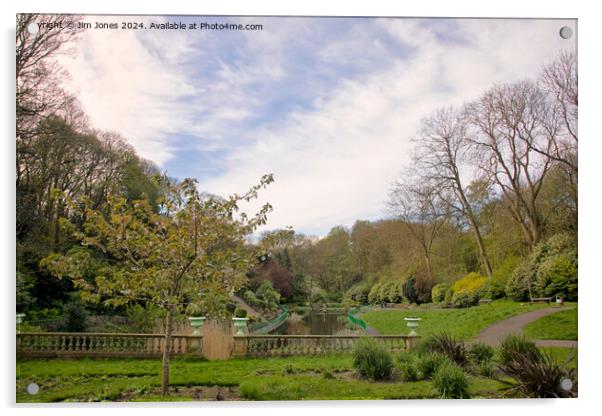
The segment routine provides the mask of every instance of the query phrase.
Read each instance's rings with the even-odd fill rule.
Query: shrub
[[[400,281],[395,281],[390,283],[392,284],[389,286],[388,295],[389,301],[393,303],[402,303],[403,301],[403,286],[404,282]]]
[[[403,380],[408,382],[417,381],[420,379],[420,374],[418,366],[418,362],[415,357],[411,358],[400,363],[399,368],[400,368],[401,376]]]
[[[356,302],[360,304],[368,304],[368,297],[370,290],[369,286],[365,283],[359,283],[350,288],[345,294],[345,299],[349,299]]]
[[[417,303],[419,302],[418,295],[417,290],[416,292],[415,285],[416,279],[414,276],[410,276],[406,281],[403,286],[403,294],[404,298],[408,300],[409,303]]]
[[[476,292],[487,282],[487,278],[478,274],[473,271],[462,278],[458,280],[452,285],[452,289],[454,293],[463,292],[471,294]]]
[[[495,374],[496,370],[494,365],[491,361],[488,361],[480,363],[477,366],[477,371],[479,375],[485,377],[489,378],[493,378]]]
[[[539,266],[537,273],[536,289],[539,295],[550,297],[556,296],[557,294],[562,293],[566,296],[566,300],[573,301],[577,299],[577,258],[575,252],[568,252],[546,258]]]
[[[88,313],[86,309],[82,303],[77,301],[73,301],[65,304],[64,309],[65,320],[64,329],[69,332],[83,332],[88,328],[87,321]]]
[[[445,364],[438,369],[433,378],[433,385],[442,398],[464,399],[470,397],[468,378],[462,369],[453,364]]]
[[[436,285],[432,288],[431,293],[432,301],[437,303],[441,303],[445,300],[445,296],[450,287],[449,286],[449,285],[445,283],[441,283]]]
[[[381,284],[379,283],[374,284],[368,294],[368,302],[371,304],[377,304],[381,302],[382,302],[380,295],[381,293],[380,288],[381,290]]]
[[[226,304],[226,309],[230,314],[234,314],[237,307],[236,308],[236,304],[230,302]]]
[[[492,299],[497,299],[506,296],[506,287],[513,272],[522,260],[519,256],[511,255],[503,260],[495,269],[490,280],[490,294]]]
[[[511,334],[504,338],[500,346],[500,360],[502,365],[506,365],[510,364],[514,357],[518,356],[533,357],[537,356],[539,352],[534,342],[528,340],[522,335],[517,335]]]
[[[457,292],[453,294],[451,301],[455,307],[460,308],[464,308],[478,305],[479,297],[474,293],[461,292]]]
[[[431,353],[421,357],[418,363],[418,368],[423,378],[432,378],[439,368],[443,365],[451,363],[449,359],[446,355],[438,353]]]
[[[469,357],[476,363],[479,364],[490,362],[493,358],[494,354],[494,349],[490,346],[483,343],[478,342],[473,344],[468,352]]]
[[[466,366],[468,363],[467,353],[463,342],[444,332],[433,336],[427,341],[426,347],[429,352],[437,352],[445,355],[456,364],[462,366]]]
[[[554,357],[544,351],[541,351],[536,348],[533,350],[523,351],[519,349],[512,349],[507,351],[507,356],[505,362],[501,364],[500,369],[504,375],[512,378],[513,380],[504,379],[500,381],[508,386],[503,391],[508,395],[513,396],[517,395],[532,398],[543,398],[576,397],[576,388],[569,391],[562,390],[561,383],[564,379],[576,380],[576,373],[574,369],[567,369],[565,365],[559,365]]]
[[[532,279],[532,266],[531,261],[525,260],[513,271],[512,275],[508,281],[505,289],[506,295],[516,302],[524,301],[529,301],[529,286]]]
[[[234,315],[237,318],[246,318],[247,316],[247,310],[239,307],[238,306],[235,310]]]
[[[385,380],[391,377],[393,366],[391,355],[385,347],[379,344],[373,338],[366,338],[358,341],[353,350],[353,362],[354,368],[358,371],[361,376],[374,380]]]

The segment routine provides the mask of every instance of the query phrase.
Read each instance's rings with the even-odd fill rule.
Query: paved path
[[[261,316],[261,314],[260,314],[256,311],[241,298],[235,295],[231,295],[231,300],[232,300],[240,307],[246,310],[248,315]]]
[[[503,338],[509,334],[514,333],[518,334],[522,333],[524,327],[528,324],[542,317],[568,309],[569,308],[550,307],[515,316],[498,322],[484,329],[477,337],[478,341],[494,346],[498,346]],[[577,347],[577,341],[561,340],[536,340],[536,345],[544,347]]]

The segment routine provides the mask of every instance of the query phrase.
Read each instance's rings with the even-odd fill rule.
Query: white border
[[[34,0],[22,0],[13,6],[3,2],[2,7],[4,58],[2,87],[5,109],[2,113],[4,130],[1,173],[2,179],[1,229],[3,233],[0,248],[3,268],[2,279],[4,300],[2,304],[3,318],[0,323],[5,341],[14,337],[14,179],[14,54],[13,49],[15,14],[19,12],[58,12],[136,14],[205,14],[296,15],[494,17],[579,18],[579,62],[581,89],[581,109],[579,120],[582,140],[580,148],[580,301],[579,327],[580,347],[579,399],[574,400],[466,401],[410,401],[380,402],[366,401],[246,403],[169,404],[179,414],[197,414],[204,411],[212,414],[281,415],[284,411],[288,416],[319,412],[336,412],[340,414],[364,414],[374,408],[378,412],[436,412],[440,414],[493,415],[528,411],[548,414],[587,413],[591,405],[597,404],[602,396],[599,392],[601,368],[598,350],[600,340],[598,320],[602,277],[598,269],[602,233],[600,229],[600,154],[602,137],[598,130],[600,117],[599,102],[601,73],[599,48],[601,20],[593,7],[574,1],[527,2],[523,0],[500,0],[496,2],[436,1],[404,2],[398,5],[383,0],[328,2],[323,0],[287,1],[224,1],[201,4],[183,0],[171,0],[167,2],[122,0],[118,2],[69,0],[53,2]],[[159,404],[122,405],[70,406],[34,407],[14,406],[14,353],[8,340],[2,343],[1,387],[2,405],[9,407],[8,414],[17,413],[55,415],[74,414],[99,415],[108,413],[143,412],[149,415],[163,414],[166,410]]]

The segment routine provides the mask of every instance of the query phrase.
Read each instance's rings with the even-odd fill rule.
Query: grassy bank
[[[352,359],[350,355],[321,357],[298,357],[259,359],[234,359],[226,361],[210,361],[178,359],[173,360],[171,372],[171,395],[166,399],[159,395],[160,378],[159,373],[161,364],[159,360],[105,359],[68,360],[64,359],[42,360],[20,360],[17,364],[17,402],[104,401],[218,400],[292,400],[436,398],[438,394],[434,390],[430,381],[404,382],[397,377],[388,382],[369,382],[358,378],[352,369]],[[498,397],[498,382],[485,378],[470,377],[470,387],[474,397]],[[33,382],[40,386],[39,394],[29,395],[26,391],[26,386]]]
[[[571,309],[543,317],[527,325],[524,330],[525,336],[532,339],[540,339],[544,340],[548,339],[565,340],[577,340],[578,336],[578,312],[576,307]]]
[[[491,303],[463,309],[425,309],[419,308],[400,310],[375,310],[360,315],[368,324],[384,335],[408,334],[409,330],[403,318],[410,317],[418,317],[422,318],[418,332],[421,336],[426,336],[444,331],[466,340],[473,338],[486,327],[498,321],[517,315],[538,309],[550,307],[550,304],[538,304],[522,303],[504,300],[499,300]]]

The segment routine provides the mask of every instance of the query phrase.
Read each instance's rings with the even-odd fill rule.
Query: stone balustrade
[[[46,332],[17,333],[16,350],[18,357],[118,357],[149,358],[160,357],[164,348],[165,340],[164,334],[93,333]],[[202,355],[202,336],[173,335],[171,342],[171,355]]]
[[[233,357],[249,356],[253,357],[274,356],[311,355],[345,353],[351,352],[356,342],[365,336],[349,335],[246,335],[234,337]],[[383,344],[392,352],[396,352],[412,348],[420,337],[406,336],[375,336],[374,339]]]

